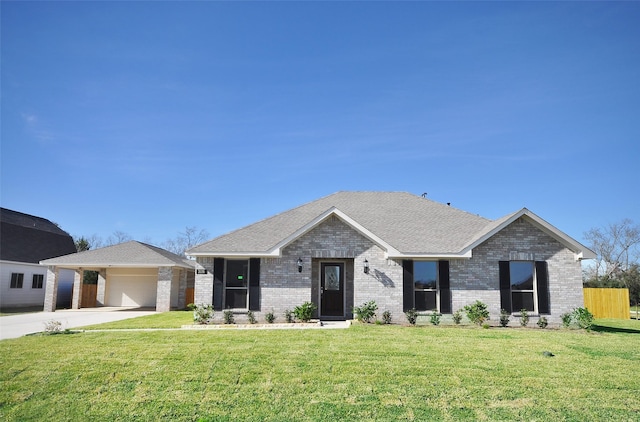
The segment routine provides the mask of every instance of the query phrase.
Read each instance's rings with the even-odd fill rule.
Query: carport
[[[107,247],[71,254],[39,262],[48,266],[44,306],[44,312],[55,312],[58,283],[58,273],[60,269],[70,269],[75,271],[72,301],[72,309],[79,309],[83,307],[83,277],[85,271],[96,271],[98,275],[95,297],[95,306],[126,307],[155,307],[156,311],[163,312],[186,307],[186,291],[189,286],[193,287],[194,273],[194,266],[191,261],[163,249],[137,241],[130,241]]]

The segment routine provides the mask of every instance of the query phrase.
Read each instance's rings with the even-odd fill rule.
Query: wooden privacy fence
[[[629,290],[625,288],[584,288],[584,306],[597,318],[607,318],[630,319],[630,309]]]
[[[186,294],[185,292],[186,300],[186,305],[193,303],[194,303],[194,288],[186,288]]]
[[[81,307],[84,308],[96,307],[97,289],[97,284],[83,284],[82,289]]]

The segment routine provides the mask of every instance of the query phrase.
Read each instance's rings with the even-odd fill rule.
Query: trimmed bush
[[[363,304],[362,306],[353,308],[353,311],[356,316],[356,319],[361,322],[369,323],[375,318],[378,307],[375,301],[370,301]]]
[[[293,313],[297,319],[305,323],[310,321],[312,317],[313,312],[317,309],[316,305],[310,302],[304,302],[303,304],[295,307]]]
[[[466,313],[469,320],[473,323],[478,325],[482,325],[485,321],[489,319],[489,312],[487,308],[487,305],[482,302],[478,300],[475,303],[467,305],[463,308]]]

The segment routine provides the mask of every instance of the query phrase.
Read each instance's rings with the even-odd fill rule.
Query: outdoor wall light
[[[302,273],[303,262],[301,258],[300,257],[297,261],[298,272]]]
[[[364,262],[364,273],[367,274],[369,273],[369,263],[367,259],[365,259]]]

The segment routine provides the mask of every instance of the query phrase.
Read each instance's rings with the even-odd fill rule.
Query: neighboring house
[[[43,306],[45,292],[44,288],[47,268],[39,264],[41,260],[71,253],[76,251],[74,242],[71,236],[47,219],[3,208],[0,208],[0,308]],[[59,303],[63,306],[68,305],[70,301],[73,272],[62,272],[60,276]]]
[[[82,307],[83,274],[85,270],[98,271],[96,298],[96,306],[131,307],[152,307],[161,312],[186,307],[186,290],[189,285],[193,286],[194,274],[194,262],[160,248],[136,241],[130,241],[112,246],[76,253],[42,261],[41,264],[49,266],[46,278],[46,294],[44,304],[44,311],[53,311],[56,306],[56,291],[59,283],[58,276],[62,270],[73,270],[75,274],[72,304],[74,310]]]
[[[559,322],[561,314],[583,305],[581,260],[595,258],[593,252],[525,208],[494,221],[408,193],[392,192],[339,192],[266,219],[219,237],[188,250],[187,254],[196,258],[195,304],[213,304],[214,309],[232,309],[238,312],[281,313],[309,300],[317,306],[316,317],[323,319],[349,319],[353,317],[353,307],[374,299],[380,314],[388,309],[396,321],[404,321],[403,312],[412,309],[449,314],[476,300],[486,302],[494,320],[503,308],[513,314],[525,308],[533,315],[546,315],[550,321]]]

